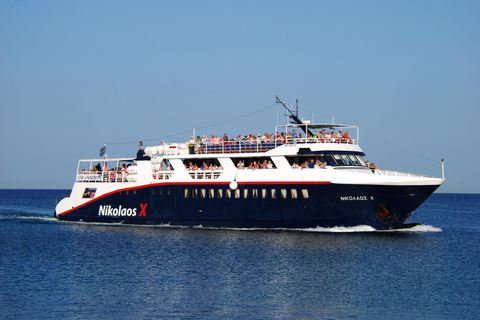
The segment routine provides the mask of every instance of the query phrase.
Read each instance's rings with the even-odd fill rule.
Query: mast
[[[281,103],[287,110],[290,113],[289,118],[293,120],[291,122],[298,125],[307,135],[307,137],[309,133],[313,138],[313,134],[308,128],[307,130],[307,125],[303,124],[303,123],[298,117],[298,99],[296,99],[296,110],[293,111],[289,109],[287,105],[278,98],[278,94],[276,97],[276,103]]]

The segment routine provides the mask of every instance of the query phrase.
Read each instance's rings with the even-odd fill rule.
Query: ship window
[[[160,188],[159,190],[159,194],[162,195],[163,193],[163,188]]]
[[[231,189],[226,189],[226,198],[231,198]]]
[[[134,195],[136,195],[136,190],[133,190]]]
[[[362,166],[366,166],[366,164],[364,160],[361,156],[358,155],[356,156],[358,161]]]
[[[170,192],[170,189],[167,189],[167,193],[169,196]]]
[[[83,198],[92,198],[94,197],[96,192],[96,188],[86,188],[82,197]]]
[[[287,197],[287,190],[285,189],[281,189],[281,195],[282,199],[288,198]]]
[[[240,191],[241,190],[237,189],[235,191],[235,198],[240,198]]]
[[[192,198],[197,198],[198,196],[198,189],[192,189]]]
[[[325,157],[325,159],[328,165],[335,166],[337,165],[337,163],[334,157],[330,154],[326,154]]]
[[[297,197],[297,189],[291,189],[291,195],[292,199],[296,199]]]
[[[252,192],[252,198],[258,198],[258,189],[253,189]]]
[[[262,189],[262,198],[267,198],[267,190],[266,189]]]
[[[129,190],[128,191],[127,189],[126,194],[129,195]]]
[[[351,166],[349,165],[354,165],[351,162],[350,158],[346,155],[345,154],[341,154],[341,156],[346,165]]]
[[[217,192],[217,196],[218,198],[222,198],[223,196],[223,189],[218,189]]]
[[[272,198],[276,198],[276,189],[271,189],[271,194]]]
[[[338,165],[346,165],[342,159],[339,154],[335,154],[334,153],[333,158],[337,164]]]
[[[309,194],[307,189],[302,189],[301,192],[302,190],[302,195],[304,199],[309,198]]]
[[[209,189],[209,198],[214,198],[215,192],[215,190],[213,189]]]
[[[244,197],[246,200],[249,196],[249,190],[248,189],[244,189]]]
[[[184,192],[184,198],[189,198],[190,197],[189,194],[189,189],[185,189]]]
[[[205,198],[206,196],[206,189],[201,189],[201,198]]]

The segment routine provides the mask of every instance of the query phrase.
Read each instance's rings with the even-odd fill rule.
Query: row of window
[[[269,198],[273,199],[277,198],[288,199],[286,198],[297,199],[300,197],[304,199],[309,198],[308,189],[301,189],[299,190],[294,188],[290,189],[280,189],[278,190],[274,188],[268,189],[257,189],[255,188],[251,189],[247,188],[234,190],[228,189],[194,189],[184,188],[184,198],[238,198],[246,199],[253,198],[253,199],[260,198],[265,199]]]

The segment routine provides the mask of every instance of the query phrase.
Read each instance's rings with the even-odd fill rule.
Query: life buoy
[[[110,180],[112,180],[112,182],[115,178],[115,173],[116,172],[112,171],[110,173]]]

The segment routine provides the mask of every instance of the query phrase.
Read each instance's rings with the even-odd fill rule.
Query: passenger
[[[215,135],[215,137],[213,139],[213,143],[214,145],[218,145],[220,144],[220,140],[218,136],[219,135]]]
[[[259,164],[255,161],[253,163],[253,169],[255,170],[256,169],[260,169],[260,168]]]
[[[315,159],[311,159],[309,163],[308,164],[308,168],[313,169],[315,165],[314,160]]]
[[[327,131],[324,135],[325,138],[327,143],[333,142],[331,140],[331,137],[330,132]]]
[[[273,165],[271,161],[268,161],[267,165],[267,169],[273,169]]]
[[[198,135],[195,143],[195,153],[198,154],[202,154],[202,141],[200,137]]]
[[[190,145],[194,145],[195,144],[195,140],[194,136],[191,136],[191,138],[189,142]]]
[[[267,160],[264,160],[261,166],[261,169],[268,169],[268,165]]]
[[[302,137],[302,133],[299,133],[298,138],[298,143],[305,143],[305,140],[303,136]]]
[[[308,168],[308,163],[309,162],[305,161],[301,164],[301,169],[303,170]]]
[[[228,142],[229,141],[228,137],[226,133],[225,132],[222,138],[223,143],[224,142]]]
[[[317,161],[315,163],[314,167],[315,169],[319,169],[323,166],[322,165],[321,161],[317,159]]]
[[[343,134],[342,130],[340,130],[338,134],[336,136],[337,139],[336,140],[337,143],[341,143],[342,142]]]
[[[349,131],[346,131],[344,135],[343,136],[342,142],[343,141],[345,143],[351,144],[352,142],[352,141],[349,137]]]
[[[292,166],[292,169],[299,169],[300,168],[297,164],[297,163],[294,162]]]
[[[245,168],[244,163],[243,164],[242,160],[239,160],[238,164],[237,165],[237,169],[242,170]]]

